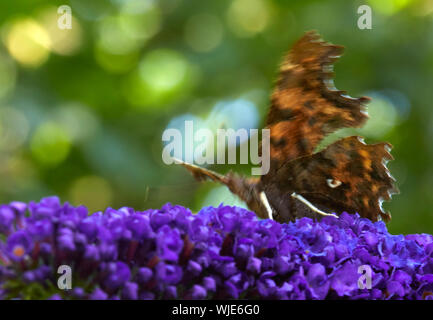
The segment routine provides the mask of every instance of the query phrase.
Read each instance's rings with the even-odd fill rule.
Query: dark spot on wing
[[[304,103],[304,106],[309,109],[312,110],[314,109],[314,107],[311,101],[308,101]]]
[[[309,126],[314,126],[314,125],[317,121],[316,117],[313,116],[309,118],[308,122]]]
[[[365,171],[365,169],[360,162],[357,162],[353,161],[348,163],[346,168],[344,169],[346,172],[350,172],[351,175],[355,176],[362,177]]]
[[[283,121],[290,121],[294,119],[295,115],[292,110],[287,108],[285,109],[274,107],[275,108],[271,108],[267,121],[267,125],[280,122]]]
[[[309,142],[308,140],[304,138],[300,138],[299,141],[298,145],[301,152],[301,153],[305,153],[308,150],[309,146]]]
[[[270,143],[274,146],[279,147],[277,146],[282,146],[286,145],[286,139],[284,137],[279,139],[276,139],[272,137],[270,139]]]

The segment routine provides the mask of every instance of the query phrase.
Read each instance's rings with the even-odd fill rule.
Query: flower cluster
[[[382,222],[373,223],[356,215],[342,214],[340,218],[326,217],[319,222],[304,217],[292,223],[280,224],[271,220],[260,220],[251,212],[242,208],[225,206],[204,208],[197,214],[192,214],[187,208],[167,204],[158,210],[136,211],[130,208],[110,209],[90,215],[84,206],[74,207],[67,203],[61,204],[58,198],[50,197],[29,204],[18,202],[0,206],[0,299],[225,299],[433,299],[433,237],[427,234],[407,235],[390,235]],[[63,291],[58,288],[58,268],[62,265],[70,266],[72,273],[72,289]]]

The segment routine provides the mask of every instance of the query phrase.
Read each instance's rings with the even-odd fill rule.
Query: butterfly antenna
[[[331,216],[337,218],[338,218],[338,216],[334,214],[327,213],[321,210],[316,207],[310,202],[302,196],[294,192],[290,196],[300,201],[310,208],[310,209],[319,214],[325,216]]]
[[[227,179],[225,176],[215,172],[198,166],[190,163],[188,163],[180,159],[172,157],[172,158],[176,164],[179,164],[183,166],[192,173],[193,176],[198,180],[204,180],[209,179],[220,182],[225,184],[227,183]]]
[[[149,197],[149,186],[146,186],[145,191],[144,198],[143,202],[147,202],[147,201]]]

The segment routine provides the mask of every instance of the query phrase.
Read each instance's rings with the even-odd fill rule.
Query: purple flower
[[[80,299],[84,298],[85,294],[85,292],[83,288],[79,287],[76,287],[71,290],[71,296],[73,296],[75,298]]]
[[[219,264],[218,267],[222,275],[227,278],[234,274],[238,271],[235,262],[226,262]]]
[[[290,257],[284,256],[279,256],[274,259],[275,263],[274,267],[277,274],[283,275],[292,270],[294,265],[290,260]]]
[[[142,267],[144,268],[140,268],[137,273],[137,280],[138,282],[143,284],[147,282],[152,278],[153,274],[152,270],[146,267]]]
[[[29,235],[30,235],[36,239],[41,240],[42,240],[53,235],[53,224],[51,220],[49,219],[39,219],[41,220],[36,220],[31,223],[29,223],[27,228]]]
[[[120,287],[126,283],[130,278],[131,274],[130,270],[127,264],[123,263],[125,262],[113,262],[108,264],[107,269],[108,275],[104,282],[106,286],[110,288],[111,289],[116,289]]]
[[[98,261],[100,258],[98,247],[97,245],[93,244],[87,244],[89,245],[85,245],[84,253],[83,257],[86,259],[91,260]]]
[[[17,261],[22,260],[29,252],[32,246],[32,242],[31,239],[27,233],[23,231],[18,231],[13,234],[8,238],[7,243],[6,249],[8,253],[8,255],[12,260]]]
[[[198,263],[192,260],[188,261],[187,272],[189,272],[191,276],[197,276],[201,273],[202,269],[201,265]]]
[[[10,230],[14,221],[15,217],[15,214],[11,207],[5,205],[1,205],[0,208],[0,231],[2,232],[6,232]]]
[[[203,286],[197,285],[193,285],[192,289],[190,294],[192,299],[202,299],[206,298],[207,294],[206,290]]]
[[[178,295],[177,292],[177,287],[172,285],[171,286],[167,286],[165,290],[164,298],[167,299],[176,299]]]
[[[151,300],[155,299],[155,294],[153,292],[145,291],[141,293],[139,299],[142,300]]]
[[[40,203],[30,202],[28,207],[30,212],[35,219],[40,219],[54,217],[58,217],[59,214],[61,209],[61,205],[60,201],[58,197],[49,197],[41,199]]]
[[[163,212],[155,212],[150,215],[150,224],[153,230],[156,231],[162,226],[167,225],[172,221],[172,217],[170,215]],[[167,205],[162,208],[169,211],[170,206],[167,206]]]
[[[251,272],[256,274],[260,273],[261,268],[261,264],[262,264],[261,260],[255,257],[250,257],[248,261],[246,269]]]
[[[36,269],[30,270],[24,272],[22,278],[23,279],[25,283],[29,284],[33,282],[43,282],[50,278],[52,271],[51,267],[47,266],[41,266]]]
[[[228,280],[224,282],[224,288],[226,292],[226,294],[229,298],[236,299],[239,297],[239,292],[235,284],[233,283],[229,280]]]
[[[289,282],[284,282],[278,289],[277,287],[276,298],[276,299],[283,300],[288,300],[289,298],[289,296],[293,289],[293,285],[288,283]]]
[[[131,282],[126,282],[124,286],[122,292],[122,297],[123,299],[132,300],[137,300],[138,298],[138,293],[139,289],[138,284]]]
[[[336,270],[332,275],[331,288],[335,290],[338,296],[347,296],[351,295],[354,291],[358,289],[358,280],[360,276],[357,271],[358,269],[354,264],[350,262],[346,262],[343,266]]]
[[[19,216],[24,216],[25,212],[27,208],[28,207],[26,203],[17,201],[14,201],[9,204],[10,208],[11,208],[17,212]]]
[[[203,280],[203,284],[202,284],[205,289],[212,292],[215,292],[216,290],[217,285],[215,279],[211,277],[204,277]]]
[[[403,297],[405,292],[404,288],[400,282],[396,281],[389,281],[387,284],[387,290],[389,294],[389,298],[394,297],[394,296]]]
[[[58,245],[61,250],[71,250],[71,251],[75,250],[74,234],[73,231],[67,228],[63,228],[58,231],[59,235],[58,234],[57,241]]]
[[[84,206],[74,207],[67,203],[61,204],[58,198],[51,197],[27,204],[15,202],[0,206],[0,298],[11,296],[10,288],[31,286],[37,284],[41,289],[57,287],[57,270],[60,265],[70,265],[73,271],[74,282],[82,285],[59,294],[43,293],[53,299],[194,299],[249,298],[272,299],[433,299],[433,235],[423,234],[402,236],[389,234],[384,223],[375,222],[345,213],[338,218],[326,217],[317,222],[306,217],[283,225],[269,219],[260,220],[251,212],[242,208],[225,206],[203,208],[196,216],[181,206],[165,205],[159,210],[136,211],[126,206],[117,210],[111,208],[88,215],[88,211]],[[361,276],[357,269],[361,266],[368,266],[369,272],[364,275],[370,277],[371,288],[362,288],[358,283]],[[17,289],[14,298],[18,299],[27,298]]]
[[[96,288],[92,293],[89,298],[91,300],[107,300],[108,298],[108,294],[101,289],[100,288]]]
[[[91,241],[95,239],[97,237],[99,229],[98,224],[98,223],[94,217],[96,216],[92,216],[84,219],[80,222],[78,228],[82,233],[86,235],[87,239]]]
[[[132,232],[132,236],[136,239],[140,239],[153,236],[153,232],[150,226],[150,221],[149,217],[145,215],[136,214],[127,218],[125,224],[128,229]]]
[[[273,298],[276,293],[278,289],[278,288],[275,282],[272,278],[267,278],[267,277],[259,280],[257,284],[257,288],[261,296],[265,298]]]
[[[319,299],[323,299],[327,296],[330,285],[326,271],[323,265],[319,264],[313,264],[309,269],[306,277],[309,285],[311,287],[315,297]]]
[[[173,265],[162,262],[161,262],[157,264],[156,269],[156,275],[157,279],[165,283],[170,284],[175,284],[179,283],[182,278],[183,274],[182,268],[181,267],[177,265]]]
[[[177,261],[179,255],[183,247],[183,241],[180,236],[180,232],[178,230],[170,228],[167,224],[159,229],[157,236],[157,253],[159,257],[165,260],[170,261]]]

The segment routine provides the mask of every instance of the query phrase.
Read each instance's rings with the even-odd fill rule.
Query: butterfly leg
[[[269,219],[273,220],[273,211],[270,205],[266,196],[265,192],[261,191],[263,192],[260,192],[260,199],[262,203],[266,209],[268,216]]]
[[[306,199],[300,195],[294,192],[290,196],[300,201],[310,208],[310,209],[319,214],[325,216],[332,216],[336,218],[338,218],[338,216],[334,214],[327,213],[321,210],[316,207],[310,202]]]

